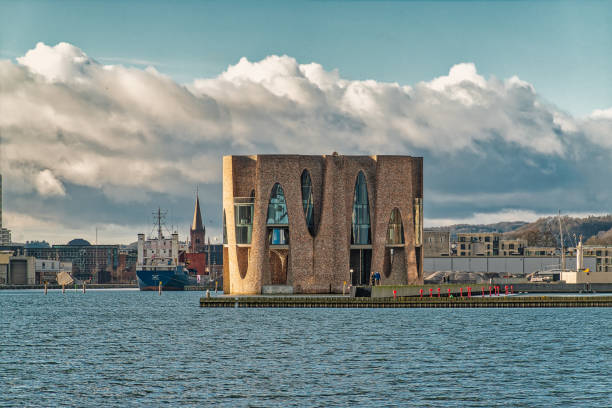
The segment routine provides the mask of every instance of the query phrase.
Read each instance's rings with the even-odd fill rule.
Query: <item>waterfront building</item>
[[[523,239],[500,239],[499,246],[499,256],[516,256],[523,255],[524,251],[527,246],[527,240]]]
[[[423,199],[422,158],[406,156],[345,156],[335,153],[331,155],[278,155],[224,156],[223,161],[223,182],[224,292],[229,293],[266,293],[278,291],[286,293],[341,293],[345,284],[361,285],[369,283],[371,272],[380,272],[381,284],[422,284],[422,211]]]
[[[66,245],[54,245],[50,248],[25,248],[26,255],[45,260],[56,260],[73,263],[73,275],[76,279],[83,280],[87,280],[93,283],[109,283],[116,272],[119,264],[119,245],[92,245],[84,239],[76,239],[71,241]]]
[[[612,245],[584,245],[583,249],[584,253],[584,256],[594,256],[596,259],[596,272],[612,272]],[[575,248],[571,252],[575,253]]]
[[[436,256],[450,256],[450,231],[430,230],[424,230],[423,235],[423,251],[425,257]]]
[[[560,253],[559,249],[555,247],[545,247],[529,246],[525,248],[524,249],[524,255],[527,256],[554,256],[559,253]]]
[[[46,282],[53,284],[57,282],[57,276],[60,272],[64,272],[72,274],[72,262],[68,262],[55,260],[35,259],[35,283],[40,284]]]
[[[499,233],[457,233],[456,256],[499,256],[499,247],[501,236]]]
[[[11,245],[11,231],[5,228],[3,228],[2,219],[3,214],[2,213],[2,205],[3,207],[2,200],[2,174],[0,174],[0,246],[6,246]]]
[[[0,251],[0,284],[15,285],[32,285],[36,283],[35,278],[35,258],[26,256],[13,256],[13,251]]]
[[[128,283],[136,281],[136,274],[137,252],[137,248],[123,247],[119,249],[118,262],[118,267],[112,276],[112,282],[117,283]]]

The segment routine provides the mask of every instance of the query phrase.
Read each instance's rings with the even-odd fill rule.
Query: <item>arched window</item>
[[[310,174],[307,170],[303,170],[301,177],[302,203],[307,227],[311,235],[314,236],[314,206],[312,188],[312,184]]]
[[[365,176],[362,171],[360,171],[357,178],[355,186],[353,210],[352,215],[352,225],[351,244],[356,245],[367,245],[371,244],[370,224],[369,204],[366,180]]]
[[[283,189],[279,183],[276,183],[273,188],[270,197],[268,209],[267,224],[275,225],[282,224],[288,224],[288,216],[286,202]]]
[[[391,213],[388,226],[386,245],[399,245],[405,243],[404,236],[404,232],[403,225],[400,212],[398,208],[394,208]]]
[[[267,221],[268,227],[268,237],[270,245],[288,245],[289,241],[288,216],[286,201],[283,189],[279,183],[276,183],[273,188],[271,194],[268,207]]]

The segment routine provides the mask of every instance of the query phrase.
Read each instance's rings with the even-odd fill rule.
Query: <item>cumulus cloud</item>
[[[65,190],[62,184],[54,175],[50,170],[46,169],[37,174],[35,179],[35,183],[38,193],[44,196],[65,196]]]
[[[494,211],[533,204],[532,211],[550,211],[549,205],[590,206],[599,211],[602,203],[566,197],[565,203],[547,203],[546,194],[576,188],[585,196],[593,193],[597,184],[607,184],[606,176],[612,169],[608,158],[612,148],[612,109],[602,109],[585,118],[576,118],[544,100],[532,85],[515,76],[507,79],[484,78],[473,63],[460,63],[450,68],[448,75],[410,85],[343,78],[337,70],[328,70],[316,62],[301,64],[289,56],[270,56],[258,62],[242,58],[214,78],[200,78],[183,86],[155,69],[101,64],[74,45],[63,43],[52,46],[40,43],[16,61],[0,60],[0,134],[3,151],[3,170],[16,194],[34,193],[69,199],[73,188],[87,188],[102,192],[112,205],[151,200],[157,193],[190,198],[195,184],[219,191],[222,154],[282,153],[409,154],[425,156],[426,187],[431,196],[428,209],[432,219],[447,218],[449,211],[460,217],[482,211],[483,205],[495,205]],[[490,199],[479,202],[468,197],[504,193],[505,202]],[[597,199],[612,199],[609,188],[596,189]],[[463,195],[469,198],[454,204],[440,197]],[[221,198],[210,195],[209,203]]]

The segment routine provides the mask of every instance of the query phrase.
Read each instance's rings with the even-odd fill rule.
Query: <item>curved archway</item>
[[[352,245],[370,245],[371,243],[369,201],[366,178],[362,170],[360,171],[356,180],[354,192],[354,199],[352,215],[351,242]]]
[[[405,243],[404,234],[403,222],[402,221],[401,214],[398,208],[394,208],[391,212],[389,220],[387,232],[386,245],[401,245]]]
[[[306,169],[304,169],[301,175],[301,182],[302,202],[306,224],[308,229],[311,236],[315,236],[314,211],[314,203],[313,198],[312,183],[309,171]]]

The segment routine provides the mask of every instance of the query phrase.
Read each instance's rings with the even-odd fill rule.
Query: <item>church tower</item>
[[[203,225],[198,194],[196,194],[196,200],[194,212],[193,221],[190,230],[190,240],[191,240],[189,249],[191,253],[203,253],[205,250],[205,229]]]

